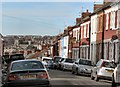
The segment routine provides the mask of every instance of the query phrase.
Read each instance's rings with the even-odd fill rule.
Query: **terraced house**
[[[119,47],[120,44],[118,36],[118,30],[119,32],[118,23],[118,3],[112,2],[110,3],[106,3],[103,7],[98,9],[91,14],[91,30],[90,37],[91,35],[90,46],[90,57],[92,61],[96,63],[99,59],[104,59],[113,60],[117,61],[119,58],[120,53],[119,52],[120,48]]]
[[[66,30],[61,34],[63,35],[57,35],[59,36],[57,40],[56,38],[57,45],[55,42],[56,46],[55,47],[53,42],[53,49],[57,50],[55,52],[53,51],[52,53],[57,55],[58,56],[69,58],[81,58],[93,60],[91,61],[96,64],[96,62],[100,59],[114,60],[117,62],[119,61],[120,57],[120,14],[120,4],[119,0],[118,2],[107,2],[100,5],[100,4],[97,5],[96,3],[94,6],[94,12],[92,13],[88,12],[88,9],[85,13],[84,11],[81,15],[81,18],[76,18],[76,24],[73,26],[68,26]],[[57,54],[55,53],[58,52]],[[66,37],[66,41],[65,39]],[[67,44],[64,44],[65,43]],[[58,48],[55,48],[56,47]],[[65,56],[66,55],[68,56]]]

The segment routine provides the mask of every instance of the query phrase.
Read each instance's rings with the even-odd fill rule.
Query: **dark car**
[[[15,61],[11,62],[11,63],[8,69],[6,78],[5,83],[5,85],[3,86],[8,87],[48,87],[50,86],[49,77],[48,73],[45,67],[42,63],[43,62],[41,62],[37,60],[19,60]]]
[[[10,55],[10,61],[9,59],[10,63],[12,61],[18,60],[22,60],[25,59],[23,54],[12,54],[14,55]]]
[[[64,61],[65,58],[61,58],[61,60],[60,58],[57,64],[57,69],[61,69],[61,62]]]

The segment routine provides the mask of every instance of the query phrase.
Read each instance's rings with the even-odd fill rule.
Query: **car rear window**
[[[11,70],[14,70],[12,71],[17,70],[21,70],[34,69],[44,69],[44,67],[42,63],[38,61],[19,61],[21,62],[16,62],[12,64]]]
[[[104,62],[102,66],[104,67],[111,68],[115,68],[115,64],[113,62],[109,62],[105,61]]]

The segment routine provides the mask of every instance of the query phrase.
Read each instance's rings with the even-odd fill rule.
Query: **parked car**
[[[53,61],[51,57],[42,57],[42,62],[45,66],[47,70],[48,70],[53,67]]]
[[[79,60],[79,58],[73,63],[72,70],[72,74],[76,73],[78,68],[80,58]]]
[[[72,69],[72,73],[82,74],[89,75],[91,74],[92,67],[91,60],[88,60],[86,59],[81,58],[79,59],[78,60],[74,62]]]
[[[24,60],[25,58],[23,54],[14,54],[10,55],[10,56],[8,60],[8,67],[12,61],[20,60]]]
[[[73,64],[76,59],[69,58],[65,58],[61,63],[61,69],[64,70],[72,70],[72,68]]]
[[[53,69],[53,60],[50,59],[47,64],[47,66],[49,69]]]
[[[40,86],[41,87],[41,86],[48,87],[50,86],[49,77],[49,75],[44,65],[39,60],[35,60],[31,59],[33,60],[19,60],[11,62],[11,63],[8,69],[6,78],[5,83],[5,87],[36,87]]]
[[[120,64],[118,64],[114,71],[112,75],[112,87],[117,87],[115,86],[120,85]]]
[[[14,55],[10,55],[10,62],[17,60],[21,60],[25,59],[25,58],[23,54],[12,54]]]
[[[53,68],[56,69],[57,69],[57,67],[58,63],[61,58],[62,57],[56,56],[54,56],[53,61]]]
[[[65,58],[61,58],[61,60],[60,58],[57,64],[56,63],[57,69],[61,69],[61,66],[62,60],[63,62]]]
[[[101,59],[97,62],[97,63],[92,69],[91,74],[91,78],[92,80],[96,79],[94,80],[99,81],[99,79],[110,79],[111,81],[112,77],[112,74],[114,70],[115,66],[114,62],[109,60]]]

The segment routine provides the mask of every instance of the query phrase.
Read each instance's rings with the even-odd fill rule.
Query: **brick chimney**
[[[103,4],[107,4],[107,3],[110,3],[110,1],[112,1],[112,0],[103,0]],[[114,1],[114,0],[113,1]]]
[[[81,19],[82,18],[76,18],[76,24],[80,23]]]
[[[97,9],[101,8],[102,6],[103,8],[103,4],[94,4],[94,11]]]
[[[68,32],[68,29],[64,29],[64,34]]]
[[[86,12],[82,12],[82,19],[83,19],[92,13],[88,11],[88,10],[87,8]]]

